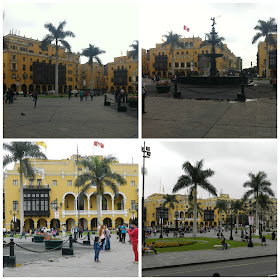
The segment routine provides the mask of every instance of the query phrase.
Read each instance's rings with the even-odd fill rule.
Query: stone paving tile
[[[74,97],[69,100],[68,98],[38,98],[37,108],[34,108],[34,104],[30,97],[20,97],[12,104],[4,104],[3,110],[4,116],[4,138],[90,138],[94,137],[99,138],[138,138],[138,128],[137,111],[130,111],[126,113],[119,112],[109,107],[103,105],[104,99],[101,95],[94,98],[93,102],[80,102],[79,99]]]
[[[243,103],[239,102],[231,103],[227,101],[202,100],[179,99],[156,97],[148,97],[146,100],[146,109],[147,113],[143,115],[142,136],[145,138],[240,138],[276,138],[276,99],[265,98],[261,98],[256,101]]]

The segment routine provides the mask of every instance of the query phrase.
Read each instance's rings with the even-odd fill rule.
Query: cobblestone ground
[[[185,89],[186,85],[178,86],[178,90],[182,92],[182,99],[174,99],[172,93],[159,94],[155,92],[155,88],[154,83],[150,80],[145,79],[147,89],[146,110],[147,113],[143,115],[142,134],[144,138],[276,138],[277,130],[277,104],[276,93],[269,84],[263,84],[250,88],[247,98],[251,98],[246,103],[233,101],[240,90],[237,88],[233,89],[225,88],[199,88],[189,87],[193,91],[199,91],[200,93],[191,92]]]
[[[30,97],[24,97],[20,96],[13,104],[4,103],[3,111],[4,115],[4,125],[3,130],[4,134],[4,138],[88,138],[92,137],[101,138],[138,138],[138,130],[137,109],[128,107],[127,112],[117,112],[117,105],[108,106],[104,106],[104,96],[95,96],[92,102],[90,100],[81,102],[78,97],[73,97],[69,100],[67,97],[59,98],[50,98],[38,97],[37,108],[34,108],[34,103]],[[109,96],[113,99],[113,94]]]
[[[19,267],[13,268],[4,268],[4,277],[57,277],[115,277],[134,277],[138,276],[138,265],[133,263],[134,259],[134,254],[131,246],[127,241],[125,244],[118,242],[115,235],[112,235],[111,242],[111,251],[100,252],[100,263],[94,263],[94,252],[93,245],[87,246],[74,243],[74,256],[62,256],[61,250],[49,251],[45,251],[43,243],[32,243],[30,237],[23,239],[15,238],[15,243],[16,243],[25,248],[30,249],[44,253],[35,253],[24,250],[16,246],[15,249],[16,261]],[[3,255],[9,255],[9,248],[4,246]],[[69,247],[69,243],[65,243],[65,247]],[[4,239],[9,243],[9,238]],[[82,244],[82,239],[78,241]],[[92,237],[94,240],[94,235]]]

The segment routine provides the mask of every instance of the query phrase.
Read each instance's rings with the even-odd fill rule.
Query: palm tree
[[[203,218],[204,211],[201,207],[202,204],[199,202],[197,204],[197,213],[198,211]],[[190,207],[188,209],[188,213],[194,212],[194,205],[192,201],[189,202]]]
[[[24,225],[24,209],[23,204],[24,206],[23,187],[23,176],[26,178],[35,178],[35,172],[28,158],[42,159],[46,159],[45,154],[41,152],[39,146],[32,142],[12,142],[9,144],[3,143],[3,149],[9,152],[12,155],[4,155],[3,164],[4,168],[7,164],[19,162],[19,166],[18,171],[20,175],[20,230],[20,234],[22,233],[22,229]]]
[[[209,33],[205,33],[205,41],[202,42],[200,46],[202,49],[202,47],[210,45],[210,43],[208,41],[212,40],[212,35]],[[224,46],[222,42],[223,41],[226,39],[224,37],[220,37],[216,34],[213,36],[215,36],[215,40],[218,41],[217,45],[222,51],[224,48]]]
[[[130,51],[129,50],[128,57],[128,58],[133,57],[137,57],[138,60],[139,45],[139,41],[138,40],[134,40],[135,43],[134,43],[129,46],[133,49]]]
[[[57,95],[58,93],[58,57],[59,43],[70,52],[71,52],[71,47],[69,43],[64,39],[67,37],[75,37],[74,33],[70,31],[65,31],[63,30],[66,24],[66,23],[65,19],[62,23],[61,21],[56,29],[52,23],[48,23],[44,25],[45,28],[49,30],[50,33],[46,35],[45,36],[42,41],[41,46],[42,44],[42,50],[45,50],[49,44],[50,45],[54,40],[56,47],[56,51],[55,58],[56,56],[55,75],[55,91]]]
[[[214,209],[214,210],[218,209],[218,212],[220,216],[219,228],[221,228],[221,224],[222,218],[221,220],[221,215],[223,211],[226,212],[227,210],[227,202],[224,200],[220,200],[220,199],[216,201],[216,205]]]
[[[243,210],[243,201],[241,200],[235,200],[237,201],[232,201],[231,204],[231,209],[233,209],[233,210],[236,215],[236,226],[238,229],[239,221],[239,211]]]
[[[173,188],[173,193],[177,192],[182,189],[188,187],[190,188],[189,195],[189,200],[194,202],[194,223],[193,238],[196,238],[197,224],[197,187],[199,186],[215,196],[217,196],[216,189],[212,184],[208,182],[208,178],[214,176],[214,171],[210,169],[203,170],[203,165],[204,161],[202,160],[196,162],[196,165],[194,166],[188,161],[183,164],[182,168],[186,174],[179,177],[177,182]]]
[[[259,31],[260,32],[256,33],[252,40],[252,44],[256,43],[259,38],[264,37],[265,37],[266,49],[266,78],[268,78],[269,66],[269,58],[268,51],[269,53],[268,46],[271,45],[276,46],[276,41],[271,34],[277,32],[277,25],[275,19],[276,18],[270,18],[268,21],[258,20],[258,25],[255,26],[254,29]]]
[[[93,90],[94,83],[93,78],[93,59],[94,59],[99,63],[97,64],[102,65],[100,58],[98,56],[101,54],[106,53],[106,51],[102,50],[97,47],[93,45],[89,44],[89,47],[85,49],[83,49],[81,55],[85,56],[89,58],[88,64],[90,65],[91,69],[91,75],[90,86],[90,90]]]
[[[107,186],[113,191],[116,196],[118,196],[118,187],[115,183],[122,185],[126,184],[126,180],[119,174],[112,171],[110,165],[117,159],[111,155],[103,157],[101,160],[96,156],[81,159],[81,160],[77,163],[85,168],[84,173],[78,176],[75,182],[76,187],[83,187],[78,197],[79,201],[83,197],[86,192],[88,192],[93,185],[96,185],[97,212],[97,221],[100,225],[101,211],[100,207],[101,205],[101,200],[103,196],[105,186]]]
[[[262,195],[267,194],[271,196],[275,196],[273,190],[269,187],[271,186],[271,182],[267,179],[267,175],[264,171],[260,171],[256,174],[254,174],[250,172],[248,175],[250,178],[250,180],[245,182],[243,185],[244,188],[251,188],[243,195],[242,199],[244,202],[251,196],[253,196],[256,201],[256,222],[255,220],[256,226],[256,235],[260,234],[259,233],[259,223],[258,219],[259,203],[259,196]]]
[[[174,209],[175,206],[174,203],[179,203],[179,202],[176,197],[176,195],[171,195],[167,194],[163,197],[164,199],[164,201],[162,206],[165,207],[168,203],[169,205],[169,207],[173,209]]]
[[[179,40],[181,36],[171,31],[164,35],[162,36],[166,38],[166,40],[163,44],[162,42],[162,46],[171,45],[170,49],[172,58],[172,75],[174,75],[174,59],[173,52],[175,48],[175,47],[179,47],[184,48],[184,43],[180,42]]]

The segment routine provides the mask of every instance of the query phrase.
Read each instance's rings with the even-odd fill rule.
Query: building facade
[[[68,230],[77,225],[79,220],[84,229],[88,229],[93,230],[97,228],[97,213],[96,186],[92,186],[90,191],[84,195],[84,199],[78,203],[78,195],[81,188],[74,187],[76,178],[84,172],[84,168],[76,165],[77,155],[74,155],[69,158],[60,160],[30,160],[36,171],[36,176],[34,180],[24,178],[23,182],[24,186],[24,224],[25,230],[34,229],[42,226],[49,228],[56,227],[59,231],[64,223]],[[119,186],[119,195],[117,198],[109,187],[105,187],[104,195],[101,204],[101,223],[107,224],[110,227],[114,227],[125,222],[138,218],[137,210],[138,208],[138,164],[122,164],[117,161],[112,164],[111,169],[124,177],[127,182],[125,186]],[[4,227],[11,230],[15,227],[19,232],[20,220],[20,214],[15,214],[16,222],[14,223],[14,215],[20,208],[19,176],[18,169],[19,165],[17,162],[12,170],[7,170],[4,175]]]
[[[118,88],[122,88],[128,93],[135,93],[138,89],[138,56],[132,56],[128,58],[129,51],[127,54],[128,55],[114,58],[114,62],[108,63],[107,66],[108,74],[107,78],[108,86],[108,92],[114,92]]]
[[[42,50],[41,45],[41,41],[12,34],[4,36],[5,47],[3,49],[3,88],[5,92],[8,88],[12,88],[16,91],[31,92],[35,90],[39,92],[47,92],[55,89],[55,55],[56,49],[55,45],[49,45],[46,50]],[[78,54],[66,52],[64,48],[59,47],[58,55],[59,55],[59,93],[65,93],[69,90],[73,90],[78,87],[79,79],[79,65],[80,55]]]
[[[210,58],[204,55],[211,53],[211,45],[206,43],[199,37],[193,37],[189,38],[180,38],[180,42],[184,44],[184,48],[176,47],[173,51],[173,64],[175,75],[186,76],[191,74],[198,76],[209,76],[210,72]],[[168,77],[172,71],[172,60],[171,45],[162,46],[162,42],[161,44],[156,44],[156,47],[148,50],[142,50],[142,69],[144,75],[159,75],[163,78]],[[220,76],[237,75],[242,69],[242,61],[240,57],[236,57],[227,46],[225,43],[222,48],[217,46],[214,48],[217,54],[223,54],[223,56],[216,59],[217,63],[217,68]]]
[[[277,75],[277,34],[273,34],[273,36],[276,42],[276,46],[270,45],[268,45],[269,64],[268,77],[276,77]],[[266,58],[267,60],[266,53],[266,44],[264,40],[263,42],[259,42],[258,46],[257,63],[258,69],[258,73],[260,77],[266,77]]]
[[[225,200],[228,204],[238,199],[230,198],[228,194],[220,194],[220,197],[213,197],[206,199],[198,199],[197,201],[202,211],[197,213],[197,223],[198,227],[206,227],[210,226],[217,227],[219,224],[226,225],[231,213],[223,211],[220,214],[218,209],[214,209],[218,200]],[[168,219],[164,219],[163,225],[171,228],[175,228],[177,223],[177,227],[193,227],[194,215],[192,207],[188,200],[188,195],[177,194],[176,198],[180,203],[174,203],[175,207],[174,209],[170,208],[168,204],[164,207],[168,208]],[[161,207],[165,201],[164,198],[165,194],[153,194],[146,198],[144,203],[145,211],[145,226],[149,227],[158,226],[160,222],[157,213],[157,208]],[[258,215],[263,226],[277,228],[277,198],[271,198],[271,210]],[[245,219],[241,214],[246,212],[244,210],[239,212],[239,224],[243,224],[244,227]],[[255,204],[253,199],[250,204],[249,201],[244,204],[244,209],[250,210],[250,205]]]

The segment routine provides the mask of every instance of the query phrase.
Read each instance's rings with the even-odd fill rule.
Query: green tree
[[[117,159],[110,155],[104,157],[100,159],[96,156],[85,158],[78,161],[78,165],[82,165],[85,169],[84,173],[78,176],[75,182],[75,187],[82,187],[81,191],[78,198],[79,200],[84,197],[84,194],[89,191],[91,186],[96,185],[97,213],[97,221],[100,225],[101,211],[100,207],[101,205],[101,200],[104,194],[104,189],[106,185],[114,192],[115,196],[118,196],[118,187],[116,183],[122,185],[126,184],[126,180],[119,174],[112,171],[110,165]]]
[[[204,212],[203,208],[201,208],[201,204],[202,205],[199,201],[197,204],[197,212],[199,212],[202,218],[204,214]],[[190,208],[189,206],[188,211],[188,213],[190,213],[194,212],[194,205],[192,201],[189,201]]]
[[[179,202],[176,197],[176,195],[171,195],[167,194],[163,197],[164,201],[162,205],[164,208],[167,205],[169,205],[170,208],[174,209],[175,206],[174,203],[179,203]]]
[[[219,37],[216,33],[214,36],[215,40],[219,43],[217,43],[217,47],[221,49],[222,51],[224,48],[224,46],[222,42],[223,41],[226,39],[223,37]],[[205,33],[206,40],[201,43],[200,47],[202,48],[202,47],[211,45],[208,41],[212,40],[212,35],[209,33]]]
[[[22,233],[22,229],[24,225],[24,207],[23,184],[23,176],[26,178],[31,178],[31,179],[35,178],[35,171],[32,166],[29,160],[30,158],[41,159],[46,159],[45,154],[40,151],[40,147],[33,142],[11,142],[10,144],[4,143],[3,145],[3,149],[9,152],[9,155],[4,155],[3,162],[4,167],[9,164],[14,162],[15,163],[19,163],[18,171],[20,175],[20,202],[19,206],[20,210],[20,234]]]
[[[128,58],[133,57],[137,57],[137,61],[138,60],[139,46],[139,42],[138,40],[134,40],[135,43],[133,43],[129,46],[133,49],[132,50],[128,52]]]
[[[197,228],[197,188],[199,185],[202,189],[206,190],[213,195],[217,196],[216,188],[207,180],[214,175],[214,171],[210,169],[203,170],[204,160],[199,160],[194,166],[188,161],[183,164],[182,168],[185,174],[179,177],[177,182],[173,188],[173,193],[177,192],[184,188],[189,188],[189,201],[193,201],[194,207],[194,223],[193,238],[196,238]]]
[[[236,200],[231,202],[231,207],[233,210],[236,216],[236,225],[238,228],[239,222],[239,211],[243,210],[243,201],[241,200]]]
[[[219,199],[216,201],[216,205],[214,209],[214,210],[218,209],[218,212],[220,216],[219,221],[219,227],[220,229],[222,225],[221,222],[222,222],[221,215],[223,211],[226,212],[227,210],[227,202],[224,200]]]
[[[178,47],[184,48],[184,43],[180,42],[180,39],[181,35],[179,35],[171,31],[164,35],[162,36],[166,38],[166,41],[163,43],[162,44],[163,47],[167,45],[171,45],[170,49],[172,58],[172,75],[174,75],[174,50],[177,46]]]
[[[256,43],[260,37],[265,37],[266,49],[266,78],[268,78],[269,70],[269,53],[268,46],[271,45],[276,47],[276,41],[273,37],[272,33],[278,32],[277,31],[277,25],[275,19],[276,18],[270,18],[268,21],[258,20],[258,25],[257,25],[253,28],[258,31],[254,36],[252,40],[252,44]]]
[[[253,197],[256,201],[256,222],[255,220],[256,228],[256,235],[259,235],[259,221],[258,217],[259,207],[259,196],[262,195],[267,194],[271,196],[275,196],[273,190],[269,187],[271,186],[271,182],[267,179],[267,175],[264,171],[260,171],[256,174],[254,174],[250,172],[248,175],[250,179],[250,180],[246,181],[243,185],[244,188],[251,188],[247,191],[246,191],[242,198],[243,201],[245,202],[249,197],[253,196]]]
[[[55,69],[55,91],[57,95],[58,93],[58,57],[59,43],[70,52],[71,52],[71,47],[69,43],[64,39],[67,37],[75,37],[74,33],[70,31],[65,31],[63,30],[66,24],[66,23],[65,19],[63,22],[60,22],[57,28],[51,23],[48,23],[43,26],[50,32],[50,33],[46,35],[45,36],[42,41],[42,50],[46,49],[48,45],[52,44],[52,42],[54,42],[56,46],[56,51],[55,56],[56,60]]]
[[[101,50],[97,47],[93,45],[89,44],[89,47],[82,50],[82,51],[81,55],[85,56],[89,58],[88,64],[90,65],[91,69],[91,75],[90,86],[90,90],[93,90],[94,86],[93,75],[93,59],[95,59],[99,65],[102,65],[102,63],[99,57],[100,54],[106,53],[106,51],[102,50]]]

